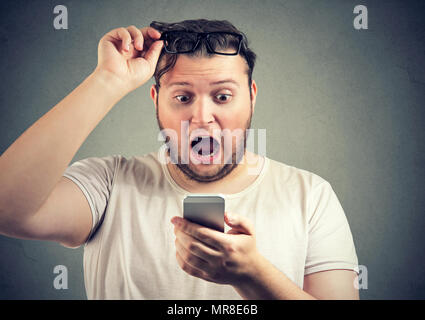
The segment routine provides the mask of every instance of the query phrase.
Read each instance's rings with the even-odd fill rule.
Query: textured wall
[[[360,264],[368,269],[368,289],[360,291],[363,299],[425,299],[424,196],[425,179],[424,120],[425,76],[425,7],[423,1],[321,1],[315,0],[269,1],[21,1],[0,2],[0,63],[2,82],[0,89],[0,152],[4,152],[23,132],[71,91],[95,68],[97,60],[97,44],[102,35],[111,29],[132,24],[142,27],[154,20],[171,22],[195,18],[226,19],[245,32],[258,58],[253,76],[259,86],[253,128],[267,128],[267,157],[319,174],[332,184],[345,210],[353,233]],[[82,262],[82,249],[66,249],[55,243],[14,239],[0,236],[0,298],[47,299],[85,299]],[[120,101],[91,134],[76,155],[73,161],[91,156],[143,154],[158,149],[156,121],[153,104],[149,96],[150,81]],[[367,5],[369,13],[369,29],[360,31],[353,29],[353,7],[358,4]],[[53,267],[60,264],[67,266],[69,274],[69,290],[53,289]],[[68,7],[69,30],[53,29],[53,8],[59,3]]]

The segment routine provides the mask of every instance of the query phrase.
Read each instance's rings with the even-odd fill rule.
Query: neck
[[[178,185],[185,190],[191,193],[216,193],[231,194],[240,192],[254,182],[260,173],[264,163],[264,158],[250,152],[245,152],[242,161],[227,175],[221,179],[216,181],[204,183],[193,180],[189,178],[174,164],[168,162],[167,166],[171,176]]]

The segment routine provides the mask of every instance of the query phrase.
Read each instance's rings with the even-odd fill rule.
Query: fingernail
[[[234,216],[232,214],[228,213],[226,213],[227,220],[231,223],[234,223],[235,221]]]
[[[173,217],[171,220],[171,221],[174,225],[178,225],[179,223],[180,222],[178,217]]]

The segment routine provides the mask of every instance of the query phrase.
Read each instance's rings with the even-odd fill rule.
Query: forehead
[[[248,67],[245,59],[238,55],[234,56],[214,55],[211,57],[190,57],[186,55],[179,55],[175,65],[171,70],[164,74],[161,80],[161,85],[168,88],[171,83],[183,81],[192,83],[195,85],[198,83],[215,81],[219,81],[225,78],[228,79],[232,79],[242,84],[245,80],[247,76],[246,72]]]

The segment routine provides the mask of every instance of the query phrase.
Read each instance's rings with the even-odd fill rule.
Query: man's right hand
[[[134,26],[130,26],[126,28],[118,28],[112,30],[103,36],[98,45],[98,64],[95,71],[102,73],[106,72],[107,76],[112,76],[118,80],[126,94],[134,90],[145,83],[153,76],[159,57],[163,45],[163,41],[157,41],[161,36],[160,32],[151,27],[146,27],[139,29]]]
[[[53,108],[26,130],[0,157],[0,234],[18,238],[56,241],[68,246],[77,246],[85,242],[90,232],[92,224],[92,212],[84,194],[76,184],[62,175],[78,150],[92,131],[117,102],[126,94],[145,83],[154,73],[163,44],[163,41],[154,41],[161,37],[159,31],[147,27],[140,30],[132,26],[126,29],[121,28],[110,31],[100,40],[98,50],[98,64],[94,72]]]

